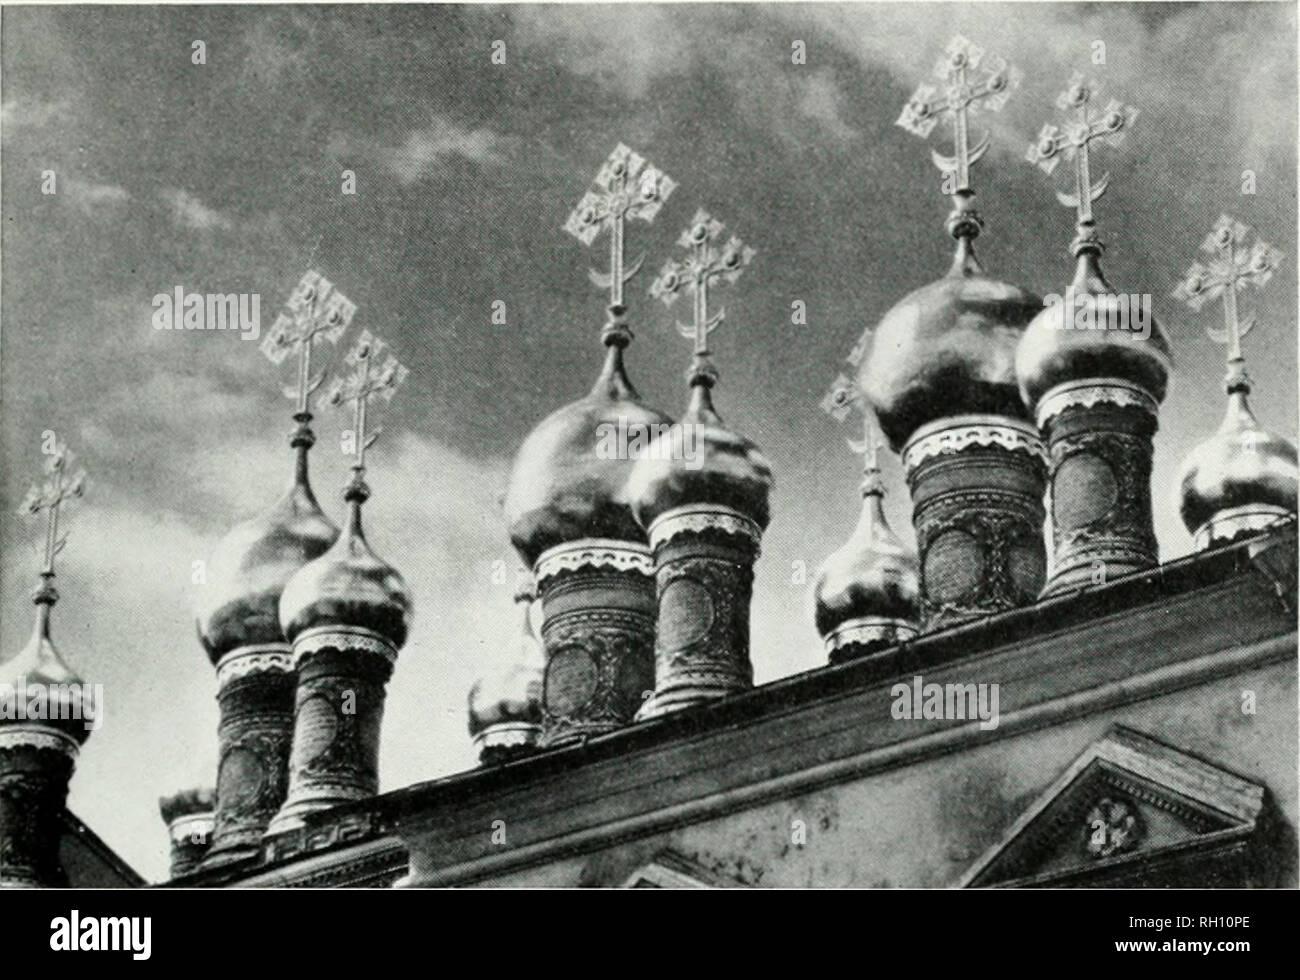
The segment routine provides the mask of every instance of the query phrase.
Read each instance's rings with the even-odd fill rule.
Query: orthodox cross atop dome
[[[905,104],[896,124],[918,136],[926,139],[944,114],[952,118],[954,153],[948,157],[932,149],[932,160],[939,169],[951,177],[953,186],[948,190],[957,207],[948,220],[953,237],[973,237],[979,233],[980,221],[972,205],[973,191],[970,185],[970,167],[984,156],[991,142],[987,133],[972,148],[969,133],[970,118],[982,110],[999,111],[1022,80],[1022,72],[999,57],[987,55],[984,50],[958,34],[950,41],[944,56],[935,64],[934,75],[942,84],[922,83]]]
[[[1057,191],[1056,196],[1063,205],[1076,209],[1079,232],[1074,245],[1076,252],[1084,244],[1100,247],[1093,226],[1092,203],[1102,197],[1109,185],[1110,175],[1106,172],[1094,184],[1091,177],[1090,144],[1097,140],[1116,147],[1121,143],[1139,114],[1138,109],[1111,98],[1100,115],[1095,115],[1091,108],[1101,92],[1101,85],[1077,72],[1056,101],[1056,107],[1074,116],[1062,125],[1046,123],[1027,151],[1026,160],[1051,175],[1063,158],[1075,163],[1075,192]]]
[[[704,382],[712,385],[718,373],[711,363],[708,337],[725,319],[725,307],[711,316],[708,305],[710,285],[719,281],[734,285],[755,255],[756,251],[733,234],[723,243],[724,224],[700,208],[688,228],[682,232],[676,243],[690,252],[685,259],[667,261],[650,287],[649,293],[671,308],[683,291],[691,291],[694,301],[693,322],[689,324],[677,323],[679,334],[693,341],[693,362],[689,373],[690,383]]]
[[[639,271],[644,255],[625,267],[624,256],[625,220],[636,219],[651,222],[676,187],[676,182],[621,142],[600,168],[591,188],[584,195],[566,221],[563,228],[588,247],[602,231],[608,230],[610,235],[610,256],[608,274],[589,269],[589,278],[599,288],[609,290],[611,307],[623,308],[623,286]]]
[[[879,451],[885,445],[880,436],[874,413],[856,379],[842,372],[835,378],[820,404],[822,410],[839,422],[844,422],[854,412],[862,414],[863,434],[861,441],[845,437],[853,453],[863,455],[865,476],[864,491],[884,492],[880,480]]]
[[[1208,265],[1195,260],[1171,295],[1198,311],[1209,301],[1223,297],[1224,328],[1207,328],[1210,337],[1227,348],[1228,390],[1249,390],[1249,382],[1245,372],[1241,341],[1254,325],[1254,316],[1239,317],[1236,293],[1250,284],[1263,286],[1280,264],[1282,254],[1270,244],[1258,239],[1248,249],[1245,243],[1251,232],[1249,226],[1223,214],[1202,243],[1201,249],[1211,256]]]
[[[61,507],[66,501],[83,496],[86,477],[85,471],[75,465],[75,456],[63,443],[57,443],[54,452],[48,457],[44,466],[44,478],[30,487],[18,511],[19,515],[36,515],[44,511],[46,515],[44,553],[41,574],[42,584],[35,600],[51,605],[59,598],[53,584],[55,569],[55,559],[66,543],[66,535],[59,537],[59,519]]]
[[[377,440],[381,432],[379,426],[367,432],[367,409],[371,400],[377,397],[387,404],[410,372],[390,351],[386,343],[365,329],[344,358],[344,365],[351,368],[351,372],[335,379],[328,395],[329,404],[339,406],[349,402],[353,405],[353,429],[350,440],[355,459],[352,468],[353,476],[348,488],[347,499],[363,500],[369,495],[364,480],[366,450]]]
[[[296,385],[285,388],[285,396],[295,399],[299,416],[307,413],[309,397],[324,381],[324,372],[314,378],[310,375],[313,344],[319,338],[336,344],[350,324],[357,306],[317,271],[309,269],[298,283],[286,304],[288,311],[279,313],[261,347],[265,356],[275,364],[281,364],[295,348],[298,353],[298,379]]]

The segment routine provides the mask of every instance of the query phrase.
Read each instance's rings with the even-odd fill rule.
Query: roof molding
[[[959,887],[999,887],[1107,884],[1154,875],[1164,878],[1193,861],[1205,861],[1208,856],[1245,858],[1264,807],[1265,787],[1216,765],[1126,727],[1117,725],[1091,745],[1053,782],[961,879]],[[1157,815],[1153,821],[1142,818],[1144,813]],[[1247,877],[1249,869],[1243,865],[1239,874]]]

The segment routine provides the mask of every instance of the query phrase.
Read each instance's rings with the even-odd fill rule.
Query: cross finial
[[[699,209],[676,243],[690,252],[685,259],[667,261],[650,288],[650,294],[671,308],[683,290],[691,291],[694,299],[693,323],[677,325],[680,334],[693,341],[693,362],[690,374],[692,383],[716,380],[716,371],[709,361],[708,337],[725,318],[725,307],[710,315],[708,305],[710,285],[720,280],[728,284],[736,282],[755,255],[755,250],[733,235],[723,244],[722,239],[724,225],[703,209]]]
[[[611,307],[623,308],[623,285],[638,272],[645,256],[640,257],[624,269],[624,224],[630,218],[651,222],[677,185],[671,178],[654,166],[649,166],[643,157],[620,143],[601,167],[594,180],[594,188],[587,191],[566,221],[563,228],[588,247],[603,230],[610,232],[610,256],[608,273],[589,270],[589,277],[596,287],[609,290]]]
[[[265,356],[278,365],[296,348],[298,353],[298,376],[296,385],[285,389],[285,395],[296,400],[296,413],[301,416],[308,412],[309,396],[322,384],[324,373],[312,378],[311,371],[312,348],[318,337],[335,344],[350,325],[357,307],[317,271],[309,270],[301,279],[287,302],[288,313],[280,312],[260,347]]]
[[[1259,239],[1248,248],[1244,245],[1252,229],[1229,216],[1222,214],[1200,248],[1211,256],[1207,265],[1195,260],[1171,295],[1198,311],[1208,302],[1222,296],[1224,309],[1224,325],[1222,329],[1206,328],[1213,341],[1226,345],[1229,371],[1228,381],[1229,391],[1239,387],[1249,390],[1249,382],[1245,375],[1241,341],[1254,325],[1254,315],[1239,319],[1236,293],[1250,284],[1263,286],[1279,266],[1282,256],[1274,247]]]
[[[43,581],[36,598],[38,603],[44,601],[51,604],[58,599],[52,585],[56,556],[63,550],[67,536],[59,537],[59,515],[63,502],[83,496],[86,477],[85,471],[75,465],[75,455],[59,441],[43,467],[44,477],[29,489],[18,511],[19,515],[35,515],[45,511],[46,520],[43,564],[40,574]]]
[[[885,445],[877,430],[875,415],[857,381],[847,374],[841,373],[834,380],[821,402],[820,407],[837,421],[843,422],[855,411],[861,414],[864,434],[861,440],[845,438],[853,453],[864,455],[864,492],[884,492],[880,479],[879,451]]]
[[[905,105],[896,124],[925,139],[945,114],[951,116],[955,150],[950,158],[932,150],[932,160],[952,181],[951,195],[957,208],[949,218],[950,231],[955,237],[974,238],[980,231],[980,220],[972,205],[973,192],[970,186],[970,167],[986,153],[991,141],[986,133],[973,148],[969,141],[969,118],[982,110],[999,111],[1022,79],[1022,73],[999,57],[986,55],[984,51],[959,34],[950,41],[943,57],[935,65],[934,75],[943,84],[922,83]]]
[[[328,403],[338,406],[348,402],[353,404],[353,428],[351,438],[354,461],[352,468],[353,476],[348,488],[348,499],[364,500],[368,495],[364,480],[366,450],[377,440],[381,431],[378,427],[367,432],[367,407],[371,399],[377,397],[388,403],[409,372],[389,350],[386,343],[364,330],[344,359],[344,364],[352,368],[351,373],[335,379],[328,396]]]
[[[1085,246],[1101,247],[1093,231],[1092,204],[1104,194],[1109,183],[1108,172],[1094,183],[1090,171],[1090,143],[1100,141],[1116,147],[1120,144],[1138,116],[1140,110],[1112,99],[1100,115],[1094,116],[1091,108],[1102,90],[1098,83],[1075,71],[1067,88],[1056,100],[1057,107],[1072,116],[1062,126],[1046,123],[1025,156],[1027,161],[1038,166],[1050,175],[1063,159],[1073,159],[1075,166],[1075,192],[1056,191],[1057,198],[1064,206],[1076,208],[1079,233],[1074,246],[1076,254]]]

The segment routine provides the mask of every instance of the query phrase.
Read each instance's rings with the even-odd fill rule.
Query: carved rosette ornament
[[[287,789],[287,768],[293,731],[295,679],[291,651],[286,643],[239,648],[221,658],[217,668],[219,706],[217,800],[211,844],[203,860],[204,868],[217,867],[256,854],[268,825],[285,800]]]
[[[655,597],[649,548],[640,544],[615,540],[580,540],[545,551],[534,566],[544,616],[541,637],[546,661],[542,699],[542,734],[538,744],[544,747],[569,744],[628,725],[654,684]]]
[[[59,859],[59,846],[63,825],[62,817],[78,748],[75,741],[56,730],[35,725],[15,726],[0,729],[0,887],[67,887],[68,879]]]
[[[1136,806],[1128,799],[1118,796],[1101,798],[1088,811],[1085,822],[1085,852],[1091,859],[1103,859],[1131,851],[1141,843],[1145,833],[1145,827]]]
[[[1150,491],[1154,434],[1157,428],[1158,401],[1144,389],[1119,379],[1087,379],[1057,386],[1039,400],[1037,421],[1046,441],[1049,458],[1049,493],[1053,546],[1052,569],[1043,594],[1052,595],[1090,585],[1100,585],[1116,577],[1157,565],[1158,559]]]
[[[1043,537],[1045,468],[1041,443],[1030,424],[1007,416],[957,416],[920,427],[903,449],[903,459],[911,495],[921,574],[923,631],[930,631],[1034,602],[1042,587],[1046,570]]]

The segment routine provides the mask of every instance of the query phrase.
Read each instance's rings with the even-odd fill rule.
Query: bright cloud
[[[430,123],[407,133],[400,143],[372,143],[360,138],[337,134],[330,141],[330,154],[344,161],[351,155],[376,161],[405,187],[434,175],[451,159],[460,158],[484,165],[496,166],[504,164],[515,146],[515,141],[487,127],[465,127],[437,115]]]
[[[94,215],[112,213],[120,206],[129,201],[131,196],[127,190],[116,185],[83,180],[71,176],[61,179],[60,194],[83,214]]]
[[[165,188],[159,192],[161,198],[170,207],[173,220],[182,227],[197,230],[229,230],[234,223],[219,211],[204,204],[198,197],[183,189]]]
[[[0,104],[0,126],[12,130],[22,128],[40,129],[66,117],[70,109],[70,103],[64,100],[53,102],[10,99]]]

